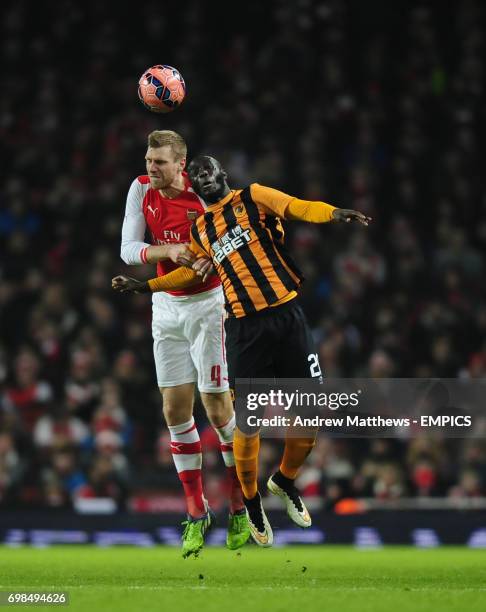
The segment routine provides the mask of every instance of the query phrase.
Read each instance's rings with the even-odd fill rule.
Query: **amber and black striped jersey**
[[[296,297],[296,292],[303,279],[301,274],[284,245],[284,233],[280,219],[299,220],[317,223],[326,223],[334,218],[335,207],[327,203],[301,200],[274,189],[254,183],[245,189],[232,191],[220,201],[209,206],[207,212],[196,220],[191,229],[191,249],[197,257],[210,258],[222,282],[227,310],[232,317],[243,317],[273,306],[278,306]],[[146,281],[152,292],[186,288],[198,280],[197,272],[188,268],[181,267],[166,275]]]
[[[198,218],[191,228],[192,238],[191,248],[195,251],[210,257],[217,273],[221,279],[226,300],[226,308],[229,314],[238,317],[254,313],[283,301],[298,288],[304,278],[284,245],[284,231],[279,217],[284,217],[284,212],[293,197],[278,191],[255,183],[244,189],[233,191],[215,205],[211,205],[206,213]]]

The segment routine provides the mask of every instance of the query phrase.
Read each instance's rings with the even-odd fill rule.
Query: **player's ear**
[[[181,157],[180,164],[181,168],[183,171],[186,166],[186,159],[184,156],[182,159]]]

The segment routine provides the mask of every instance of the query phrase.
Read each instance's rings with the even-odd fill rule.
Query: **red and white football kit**
[[[199,391],[216,393],[226,391],[228,387],[224,342],[224,299],[219,278],[213,274],[208,280],[181,291],[153,293],[153,307],[152,330],[158,387],[169,387],[197,381]],[[149,176],[140,176],[133,181],[128,194],[122,232],[121,257],[128,265],[138,265],[146,263],[146,249],[152,245],[190,243],[190,228],[195,218],[205,212],[204,205],[192,189],[184,173],[185,189],[175,199],[164,198],[159,190],[151,189]],[[165,260],[157,264],[157,274],[161,276],[179,267],[170,260]],[[146,232],[150,237],[151,243],[145,242]]]
[[[153,293],[152,325],[153,345],[158,387],[170,387],[197,381],[200,392],[221,393],[229,389],[225,353],[224,318],[224,297],[219,278],[213,274],[205,283],[200,283],[182,291]],[[184,172],[185,189],[175,199],[164,198],[159,191],[151,188],[149,176],[141,176],[133,181],[128,193],[122,232],[121,257],[128,265],[146,264],[146,249],[152,245],[190,243],[190,228],[195,218],[206,211],[204,205],[193,191]],[[203,493],[201,473],[202,451],[200,439],[193,417],[185,423],[168,427],[171,439],[171,453],[185,493],[189,514],[193,517],[204,516],[208,511]],[[240,486],[236,472],[233,451],[233,433],[235,421],[234,415],[227,423],[215,429],[230,483],[230,513],[239,512],[243,506]],[[157,274],[161,276],[179,267],[169,259],[157,264]],[[144,242],[146,233],[150,236],[151,243]]]

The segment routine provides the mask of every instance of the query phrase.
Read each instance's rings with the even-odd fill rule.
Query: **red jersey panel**
[[[185,243],[190,243],[190,229],[193,222],[196,218],[205,212],[204,206],[190,186],[186,173],[183,173],[185,184],[185,189],[177,198],[171,199],[163,197],[160,192],[149,187],[144,197],[142,206],[147,228],[150,234],[152,244],[157,245]],[[200,283],[184,290],[168,291],[171,295],[180,296],[196,294],[220,286],[221,283],[217,275],[213,275],[204,283]],[[162,276],[179,267],[170,260],[165,260],[157,263],[157,275]],[[142,184],[150,184],[148,175],[138,176],[138,181]]]

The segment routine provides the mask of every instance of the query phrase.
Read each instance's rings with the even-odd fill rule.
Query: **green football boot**
[[[249,525],[245,509],[242,510],[242,511],[229,515],[226,543],[227,547],[231,550],[235,550],[243,546],[248,540],[251,534]]]
[[[197,520],[189,516],[188,515],[188,520],[183,522],[184,530],[182,537],[182,555],[184,559],[192,555],[197,557],[204,545],[204,537],[212,524],[212,519],[211,512],[208,510],[207,514]]]

